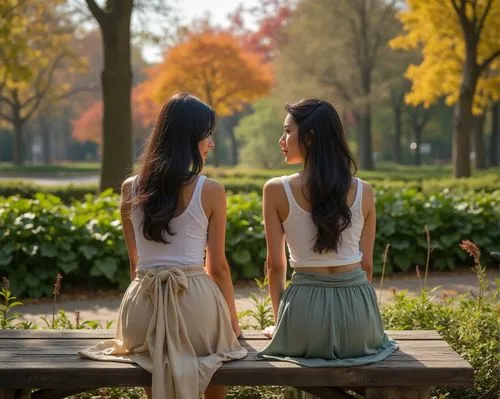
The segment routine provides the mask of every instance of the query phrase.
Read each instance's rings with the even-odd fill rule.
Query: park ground
[[[64,309],[71,320],[75,311],[80,312],[80,320],[95,320],[102,324],[117,319],[122,292],[118,290],[77,292],[65,294],[64,289],[55,309]],[[477,292],[478,283],[476,274],[467,270],[456,272],[435,272],[428,276],[427,284],[428,288],[441,287],[435,291],[436,300],[445,296],[449,297],[471,292]],[[412,274],[385,277],[382,290],[380,292],[380,280],[375,278],[373,284],[379,298],[382,291],[381,301],[383,305],[391,302],[395,290],[398,292],[406,289],[409,296],[418,296],[424,282]],[[22,315],[21,320],[34,321],[39,325],[43,325],[42,317],[51,315],[53,310],[53,303],[51,299],[43,300],[28,300],[16,310]],[[238,312],[254,308],[254,303],[250,297],[251,293],[260,294],[259,290],[253,282],[238,282],[235,287],[235,299]],[[487,272],[490,283],[500,276],[500,270],[491,268]]]

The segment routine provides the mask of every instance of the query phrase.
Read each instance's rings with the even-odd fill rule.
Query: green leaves
[[[437,330],[452,347],[457,352],[475,368],[475,384],[474,388],[464,389],[459,391],[447,388],[434,388],[435,397],[480,398],[497,398],[499,365],[497,355],[500,342],[498,331],[499,327],[498,315],[500,311],[500,307],[498,299],[500,294],[500,279],[494,285],[482,299],[479,306],[479,295],[471,293],[449,298],[442,297],[441,300],[434,300],[436,287],[431,291],[422,290],[420,296],[411,299],[404,291],[394,294],[393,301],[382,308],[382,314],[384,322],[384,328],[388,330]]]
[[[116,287],[126,287],[129,282],[127,252],[121,229],[117,195],[86,196],[82,201],[74,201],[68,206],[56,196],[38,193],[33,200],[15,196],[0,199],[0,274],[10,279],[17,293],[34,297],[52,292],[54,276],[59,272],[63,273],[67,282],[86,281],[97,284],[105,281]],[[411,270],[416,264],[424,267],[428,245],[423,227],[427,224],[431,231],[432,246],[431,269],[447,270],[470,263],[458,246],[462,239],[471,239],[484,249],[484,264],[491,262],[488,254],[500,240],[500,190],[485,192],[438,190],[428,194],[412,188],[377,189],[377,233],[374,257],[375,274],[380,273],[385,245],[391,243],[386,271],[391,272]],[[228,195],[226,253],[230,264],[233,280],[263,276],[266,253],[260,194],[255,193]],[[38,285],[26,279],[27,272],[38,278]]]
[[[106,280],[115,285],[123,285],[123,281],[128,279],[128,263],[127,254],[119,222],[118,199],[117,195],[96,197],[89,195],[82,201],[75,201],[70,205],[64,204],[62,200],[50,194],[37,193],[34,199],[25,199],[17,197],[2,198],[0,202],[0,275],[8,276],[17,293],[33,297],[50,294],[53,288],[53,280],[58,272],[64,274],[68,281]]]
[[[108,280],[113,281],[113,278],[118,268],[119,261],[115,258],[109,257],[105,257],[105,258],[95,261],[90,273],[93,276],[97,276],[104,275]]]

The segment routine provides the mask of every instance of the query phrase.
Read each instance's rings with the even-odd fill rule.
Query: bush
[[[59,198],[63,202],[67,204],[71,203],[72,200],[77,199],[81,200],[85,198],[86,195],[90,194],[94,195],[98,190],[97,185],[93,184],[74,186],[76,185],[67,185],[45,186],[37,185],[32,183],[28,183],[24,181],[0,181],[0,196],[7,197],[16,195],[17,196],[28,199],[34,199],[38,193],[43,193],[53,195]]]
[[[485,274],[485,270],[479,260],[479,252],[476,246],[469,242],[467,250],[475,256],[475,271],[478,276],[479,284],[478,292],[463,295],[457,298],[443,298],[441,302],[433,301],[433,290],[429,291],[424,288],[418,298],[408,298],[404,292],[395,293],[393,303],[382,308],[382,312],[385,328],[391,330],[437,330],[452,348],[462,356],[475,369],[475,387],[470,389],[435,389],[435,394],[439,397],[496,399],[500,388],[499,379],[500,368],[497,356],[497,351],[500,344],[500,322],[499,318],[500,306],[498,301],[500,293],[500,280],[496,280],[494,289],[488,293],[488,284]]]
[[[112,285],[124,287],[129,283],[127,254],[120,223],[117,197],[107,192],[98,197],[87,195],[84,201],[75,201],[69,206],[63,204],[60,198],[45,194],[36,194],[34,199],[11,197],[0,202],[0,274],[7,276],[18,294],[34,297],[49,295],[52,291],[53,278],[59,271],[64,275],[66,284],[73,285]]]
[[[118,196],[108,191],[98,196],[86,195],[83,201],[73,200],[70,205],[65,205],[61,199],[52,195],[36,193],[34,199],[20,198],[16,196],[0,199],[0,275],[7,275],[19,294],[34,297],[50,294],[53,276],[58,272],[64,273],[66,285],[112,286],[125,287],[129,281],[127,252],[122,234],[118,208]],[[379,190],[377,197],[378,226],[375,253],[375,274],[380,274],[382,261],[381,255],[387,242],[392,245],[387,266],[387,272],[406,271],[413,265],[425,263],[427,248],[424,225],[428,225],[434,236],[432,268],[440,270],[452,269],[459,265],[469,264],[461,251],[453,246],[468,236],[484,248],[492,248],[500,242],[500,191],[481,193],[465,192],[457,196],[445,191],[430,195],[411,189],[391,190]],[[266,255],[260,196],[255,193],[228,195],[228,211],[226,252],[231,265],[234,279],[259,277],[263,275],[263,267]],[[486,257],[486,264],[492,260]]]
[[[377,275],[381,272],[382,256],[386,244],[390,243],[391,248],[386,271],[406,271],[416,264],[421,265],[425,264],[428,244],[424,229],[425,224],[433,234],[432,255],[432,267],[437,270],[452,270],[458,265],[470,264],[461,250],[454,244],[468,237],[482,247],[492,250],[500,241],[500,190],[489,193],[476,193],[469,191],[454,195],[450,191],[446,190],[429,195],[413,189],[403,189],[401,190],[378,190],[376,199],[377,219],[377,233],[375,249],[374,271]],[[485,263],[492,264],[492,258],[486,255]]]

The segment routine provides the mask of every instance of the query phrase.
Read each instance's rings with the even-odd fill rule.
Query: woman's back
[[[360,240],[364,224],[363,205],[363,182],[357,178],[353,179],[353,183],[347,197],[347,201],[351,215],[351,223],[341,234],[340,244],[336,251],[325,251],[321,253],[315,252],[313,249],[317,234],[317,228],[313,221],[310,209],[311,205],[307,200],[298,175],[294,176],[284,176],[280,179],[283,186],[288,204],[288,212],[283,211],[283,227],[290,255],[290,266],[295,267],[324,267],[349,265],[360,262],[362,258],[362,254],[360,250]]]
[[[165,265],[183,267],[181,266],[203,265],[209,223],[202,202],[202,193],[206,177],[200,176],[190,184],[181,189],[178,211],[170,223],[171,231],[175,234],[169,235],[164,230],[163,235],[167,243],[147,240],[142,233],[142,228],[144,216],[144,210],[140,207],[134,207],[131,216],[138,254],[138,269],[145,269]],[[139,177],[137,175],[132,182],[132,196],[134,196]]]

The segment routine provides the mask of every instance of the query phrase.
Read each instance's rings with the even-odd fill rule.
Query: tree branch
[[[58,65],[65,55],[64,53],[60,53],[55,59],[50,69],[44,69],[40,71],[34,84],[35,94],[26,100],[21,106],[23,108],[27,107],[34,101],[41,97],[44,97],[51,85],[54,73],[58,66]],[[49,71],[47,81],[44,88],[40,91],[40,87],[43,77],[47,71]]]
[[[99,7],[95,1],[96,0],[85,0],[88,7],[90,11],[100,25],[104,24],[104,23],[106,16],[106,12]]]
[[[38,108],[45,97],[52,83],[54,73],[59,63],[64,57],[65,53],[60,53],[56,58],[49,73],[45,86],[41,91],[36,87],[36,92],[34,96],[23,104],[23,107],[26,107],[34,100],[31,110],[26,113],[25,120],[28,120]]]
[[[479,66],[479,73],[482,73],[489,65],[493,60],[499,56],[500,56],[500,50],[497,50],[482,62]]]
[[[482,31],[484,27],[484,24],[491,7],[493,1],[492,0],[488,0],[484,12],[481,16],[479,20],[479,22],[476,33],[477,34],[478,42]]]
[[[15,106],[13,102],[9,98],[4,96],[5,95],[0,95],[0,102],[6,101],[4,102],[8,103],[12,108]]]
[[[52,99],[54,102],[59,101],[72,96],[81,92],[89,92],[96,91],[98,90],[98,86],[81,86],[83,87],[78,87],[71,89],[64,93],[57,96]]]
[[[370,66],[372,69],[375,62],[377,51],[381,41],[383,30],[385,33],[385,29],[380,29],[388,15],[389,11],[393,9],[398,0],[393,0],[387,4],[379,21],[378,28],[376,32],[375,38],[371,53],[369,56],[370,61]]]
[[[14,123],[13,119],[6,114],[0,111],[0,120],[2,120],[2,119],[7,121],[12,124]]]

